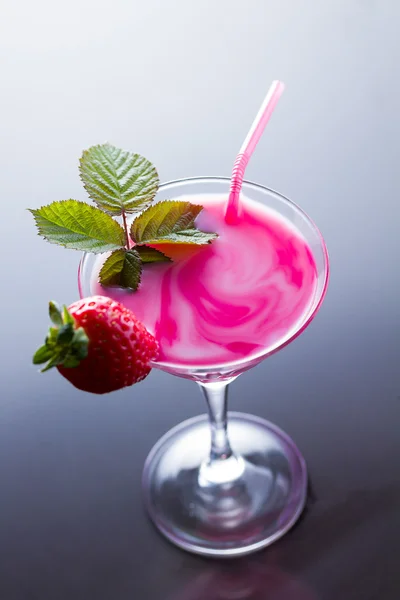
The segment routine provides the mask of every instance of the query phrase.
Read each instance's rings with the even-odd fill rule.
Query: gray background
[[[399,306],[398,290],[400,213],[397,181],[400,131],[399,40],[400,4],[397,0],[264,0],[135,1],[71,0],[67,2],[2,0],[0,24],[1,91],[0,96],[1,285],[0,502],[0,597],[5,600],[134,600],[212,600],[234,598],[286,600],[394,600],[400,597],[399,556],[400,445]],[[236,381],[231,392],[231,406],[271,419],[293,436],[308,461],[312,485],[307,512],[294,530],[268,550],[233,564],[204,560],[179,551],[158,536],[144,516],[140,496],[140,475],[145,456],[160,435],[178,422],[205,409],[194,384],[155,371],[142,385],[101,398],[79,393],[55,373],[39,376],[30,364],[30,356],[47,329],[47,303],[50,297],[66,303],[77,299],[76,272],[79,254],[47,244],[36,235],[31,216],[25,210],[57,199],[86,197],[78,177],[77,162],[83,148],[105,141],[144,154],[156,164],[163,180],[194,175],[229,175],[234,157],[270,84],[276,77],[286,82],[286,90],[248,168],[246,177],[279,190],[299,203],[318,224],[327,241],[332,265],[331,287],[319,315],[307,331],[291,345]]]

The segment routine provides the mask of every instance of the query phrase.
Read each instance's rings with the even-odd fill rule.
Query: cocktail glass
[[[299,450],[289,436],[276,426],[266,420],[245,413],[227,412],[228,386],[241,374],[291,342],[307,327],[319,309],[327,289],[329,268],[326,246],[318,229],[304,211],[283,195],[258,184],[243,182],[242,193],[249,199],[262,203],[286,219],[306,241],[313,255],[316,268],[316,284],[314,296],[302,319],[275,343],[243,359],[228,363],[204,365],[176,364],[157,360],[152,366],[174,375],[190,379],[197,383],[204,395],[208,414],[187,420],[166,433],[154,446],[145,463],[143,475],[143,489],[145,506],[153,522],[170,541],[182,548],[195,553],[217,557],[230,557],[243,555],[262,549],[284,535],[293,525],[301,514],[306,500],[307,482],[306,464]],[[157,200],[187,198],[192,195],[213,194],[229,194],[230,178],[200,177],[169,182],[160,186]],[[79,287],[81,298],[92,294],[93,270],[98,259],[92,254],[84,254],[79,267]]]

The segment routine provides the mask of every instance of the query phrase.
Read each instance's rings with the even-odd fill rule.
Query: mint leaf
[[[160,251],[148,246],[145,245],[141,246],[136,246],[135,249],[138,253],[141,259],[142,263],[166,262],[171,262],[171,258],[166,255]]]
[[[99,280],[101,284],[106,285],[118,285],[119,278],[124,265],[125,259],[125,253],[126,253],[124,249],[120,249],[114,251],[106,260],[102,266],[99,275]]]
[[[204,207],[183,201],[164,201],[158,203],[144,211],[141,215],[134,220],[131,226],[131,237],[138,243],[158,244],[162,243],[197,244],[199,245],[209,243],[218,236],[213,233],[208,233],[197,230],[194,225],[195,219]]]
[[[192,245],[204,245],[209,244],[219,236],[215,233],[210,233],[201,231],[195,228],[189,228],[191,229],[184,230],[161,237],[153,240],[149,240],[149,243],[156,243],[158,244],[167,243],[185,245],[185,244]]]
[[[124,246],[124,232],[121,226],[108,215],[96,208],[85,203],[74,200],[66,200],[54,202],[37,210],[29,209],[35,219],[40,235],[51,243],[58,244],[67,248],[96,253],[100,253]]]
[[[128,250],[124,249],[120,249],[115,251],[107,258],[102,267],[99,274],[99,280],[102,285],[107,286],[118,286],[136,291],[140,285],[142,266],[140,256],[135,249]]]
[[[146,159],[138,154],[132,154],[108,144],[94,146],[83,152],[80,162],[80,176],[86,190],[91,198],[99,208],[112,215],[120,215],[124,213],[136,213],[149,206],[154,198],[159,186],[159,178],[155,167]]]

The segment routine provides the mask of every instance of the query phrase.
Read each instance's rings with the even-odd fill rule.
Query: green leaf
[[[74,368],[80,365],[81,360],[77,357],[71,354],[68,354],[63,360],[63,367],[70,368]]]
[[[63,305],[62,313],[63,323],[68,324],[75,325],[75,321],[74,318],[69,311],[66,305]]]
[[[107,286],[118,286],[136,291],[140,283],[141,277],[142,265],[139,253],[134,249],[128,250],[124,249],[120,249],[115,251],[107,258],[102,267],[99,274],[99,280],[102,285]]]
[[[40,235],[51,243],[58,244],[68,248],[95,253],[100,253],[116,249],[124,245],[124,232],[121,226],[108,215],[97,208],[75,200],[56,201],[37,210],[29,209],[35,219]]]
[[[45,340],[45,344],[36,351],[33,357],[33,364],[39,364],[46,363],[40,372],[44,372],[56,366],[62,365],[68,367],[77,367],[83,359],[87,357],[88,353],[89,339],[83,327],[79,327],[75,329],[76,323],[74,318],[64,304],[62,312],[56,302],[50,302],[49,305],[50,316],[54,316],[53,321],[61,321],[50,327]]]
[[[58,327],[50,327],[45,342],[48,348],[52,349],[56,347],[57,343]]]
[[[80,162],[80,176],[83,182],[84,186],[90,197],[101,209],[112,215],[120,215],[124,212],[129,213],[139,212],[151,204],[158,189],[159,179],[156,169],[148,160],[138,154],[133,154],[114,147],[108,144],[94,146],[83,152]]]
[[[218,236],[216,234],[203,232],[196,229],[194,225],[195,219],[204,207],[183,201],[164,201],[158,203],[144,211],[141,215],[134,220],[131,226],[131,237],[138,243],[158,244],[162,243],[197,244],[199,245],[209,243]]]
[[[63,325],[62,325],[58,331],[56,343],[59,345],[68,345],[72,340],[74,336],[74,328],[72,324],[71,323],[67,323]]]
[[[73,340],[71,352],[73,352],[74,357],[80,362],[82,360],[87,357],[88,353],[88,349],[89,339],[85,331],[82,327],[75,330],[75,334]]]
[[[43,373],[49,370],[55,366],[59,365],[63,363],[63,357],[58,354],[55,354],[49,361],[41,370],[42,374]]]
[[[195,228],[190,228],[192,229],[182,230],[178,232],[169,234],[164,237],[160,237],[153,240],[149,240],[149,243],[155,243],[160,244],[167,243],[185,245],[183,244],[194,245],[204,245],[209,244],[219,236],[215,233],[210,233],[201,231]]]
[[[48,361],[52,356],[52,351],[46,344],[42,346],[35,352],[35,353],[32,360],[33,360],[33,364],[42,364]]]
[[[124,249],[119,249],[112,252],[110,256],[106,259],[100,271],[99,276],[99,280],[102,285],[118,285],[119,278],[124,265],[125,259],[125,253]]]
[[[78,366],[83,359],[87,357],[88,353],[89,340],[85,330],[81,327],[80,327],[74,331],[72,341],[66,341],[64,345],[66,349],[60,349],[63,354],[63,359],[62,363],[64,367],[71,368]]]
[[[63,322],[60,308],[56,302],[50,300],[49,305],[49,315],[52,322],[56,325],[62,325]]]
[[[171,262],[171,258],[165,255],[165,254],[158,250],[149,246],[144,245],[142,246],[136,246],[135,249],[138,253],[141,259],[142,263],[168,262]]]

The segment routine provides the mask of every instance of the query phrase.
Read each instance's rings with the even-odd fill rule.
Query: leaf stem
[[[123,225],[125,233],[125,242],[126,248],[129,250],[131,248],[130,237],[128,231],[126,216],[126,214],[124,210],[122,212]]]

